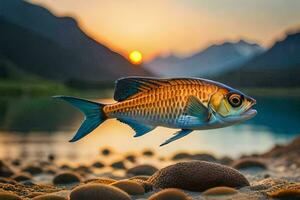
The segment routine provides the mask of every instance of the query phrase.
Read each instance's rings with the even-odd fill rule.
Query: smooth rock
[[[226,165],[230,165],[233,161],[230,157],[226,156],[224,157],[222,157],[219,161],[221,164]]]
[[[136,156],[134,155],[128,155],[124,158],[127,158],[125,159],[131,162],[134,163],[136,162]]]
[[[217,162],[217,159],[212,155],[204,153],[197,153],[199,154],[194,154],[190,156],[190,159],[193,160],[205,161],[210,162]]]
[[[53,182],[53,184],[57,185],[72,184],[80,183],[81,181],[81,177],[77,173],[71,172],[63,172],[58,174],[54,177]]]
[[[117,161],[113,163],[110,165],[110,166],[115,169],[126,169],[125,165],[123,161]]]
[[[92,171],[89,167],[84,165],[79,165],[81,166],[78,166],[75,170],[79,172],[83,172],[88,174],[91,173],[92,173]]]
[[[267,169],[267,167],[265,163],[260,159],[256,158],[243,158],[238,160],[234,162],[233,162],[231,166],[236,169],[243,169],[256,167],[255,168]]]
[[[232,195],[238,193],[238,189],[237,191],[235,188],[220,186],[218,187],[214,187],[204,191],[202,194],[205,195]]]
[[[107,155],[111,154],[112,151],[110,149],[106,148],[105,148],[101,151],[102,155],[109,156]]]
[[[177,161],[175,160],[189,159],[190,159],[191,155],[191,154],[183,152],[179,153],[178,153],[174,155],[171,159]]]
[[[136,182],[140,184],[144,189],[146,193],[152,191],[153,189],[153,185],[148,182],[145,180],[137,178],[130,178],[129,180],[135,181]]]
[[[136,176],[141,175],[149,175],[149,176],[154,174],[158,169],[155,167],[151,165],[145,164],[143,165],[139,165],[131,168],[126,171],[127,175],[132,175]]]
[[[201,192],[210,188],[220,186],[225,186],[237,188],[249,186],[249,182],[241,173],[234,169],[227,166],[215,163],[203,161],[191,161],[189,162],[182,162],[169,166],[158,171],[148,179],[148,182],[152,184],[158,188],[179,188],[194,191],[199,191]]]
[[[41,167],[34,165],[29,165],[25,167],[21,170],[24,172],[27,172],[31,174],[32,175],[34,175],[41,174],[43,171]]]
[[[154,152],[151,150],[145,150],[141,153],[145,156],[148,156],[149,157],[154,155]]]
[[[11,161],[11,164],[15,166],[20,166],[21,164],[21,160],[19,159],[15,159]]]
[[[49,154],[48,156],[48,160],[52,162],[55,160],[56,156],[53,154]]]
[[[44,194],[46,195],[41,195],[33,198],[32,200],[67,200],[66,198],[52,194]]]
[[[190,200],[190,199],[187,194],[186,194],[182,191],[178,189],[172,188],[168,188],[170,189],[165,189],[159,192],[152,195],[147,199],[150,200]]]
[[[16,174],[11,177],[13,179],[18,182],[30,180],[32,179],[32,176],[30,174],[22,173],[20,174]]]
[[[121,181],[117,181],[111,184],[110,185],[118,188],[124,191],[130,195],[142,195],[146,192],[145,191],[142,185],[135,181],[131,180],[119,180]]]
[[[87,184],[85,185],[79,186],[74,189],[73,190],[70,194],[70,200],[131,200],[131,198],[127,193],[123,191],[118,188],[112,186],[101,184]]]
[[[87,183],[96,183],[108,185],[112,183],[116,182],[116,180],[109,178],[93,178],[95,179],[91,179],[84,182]]]
[[[0,191],[0,200],[22,200],[22,198],[15,194],[7,192]]]
[[[92,167],[97,168],[103,168],[105,166],[102,162],[97,161],[96,163],[95,161],[92,165]]]
[[[278,185],[273,187],[266,191],[267,195],[273,198],[288,199],[300,199],[300,183],[286,183],[288,184],[284,184]]]

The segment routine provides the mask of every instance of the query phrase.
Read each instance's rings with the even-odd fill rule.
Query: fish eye
[[[242,103],[242,96],[238,94],[230,94],[232,95],[228,96],[228,101],[232,107],[239,107]]]

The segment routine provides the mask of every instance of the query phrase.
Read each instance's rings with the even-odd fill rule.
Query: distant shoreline
[[[0,93],[2,97],[9,96],[7,97],[22,96],[27,96],[31,97],[38,96],[48,96],[60,94],[69,95],[77,95],[89,97],[100,98],[108,98],[107,93],[113,93],[114,87],[113,83],[105,82],[94,83],[84,84],[86,83],[78,84],[80,83],[72,84],[66,83],[66,84],[49,81],[29,82],[25,81],[7,80],[0,80]],[[254,87],[247,87],[243,88],[237,88],[247,94],[255,96],[286,97],[300,97],[300,87],[276,87],[272,88],[268,87],[260,87],[262,88]],[[99,91],[105,91],[105,95],[99,94]]]

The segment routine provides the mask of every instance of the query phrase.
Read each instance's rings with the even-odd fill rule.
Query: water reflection
[[[224,155],[237,156],[244,153],[256,153],[265,151],[272,147],[275,143],[284,143],[295,137],[297,133],[300,133],[300,100],[296,98],[263,97],[257,97],[258,103],[256,107],[259,113],[255,118],[241,125],[221,129],[204,131],[198,131],[174,143],[162,148],[157,147],[176,130],[165,128],[158,128],[143,137],[133,138],[133,131],[127,126],[115,120],[108,120],[92,133],[82,140],[76,143],[67,143],[82,120],[82,115],[77,111],[68,105],[50,98],[26,98],[0,98],[0,140],[1,144],[0,151],[0,156],[10,155],[10,157],[25,156],[36,157],[53,153],[59,155],[63,158],[72,158],[77,157],[81,159],[87,159],[98,154],[99,147],[110,146],[114,148],[118,151],[139,151],[145,148],[150,148],[159,149],[160,154],[165,155],[169,155],[178,151],[202,151],[214,153],[218,156]],[[112,101],[110,100],[103,100],[106,102]]]

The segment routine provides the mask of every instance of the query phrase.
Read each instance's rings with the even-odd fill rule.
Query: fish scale
[[[178,84],[169,85],[156,88],[147,92],[144,92],[136,96],[135,98],[122,101],[115,104],[105,106],[104,111],[107,116],[115,118],[124,118],[122,117],[131,118],[137,120],[145,120],[150,121],[154,123],[158,123],[160,122],[168,124],[176,124],[181,116],[185,114],[184,111],[186,107],[188,100],[188,96],[195,96],[200,99],[203,104],[206,105],[208,100],[211,93],[216,91],[217,87],[213,85],[194,82],[187,84],[183,82],[176,83]]]

